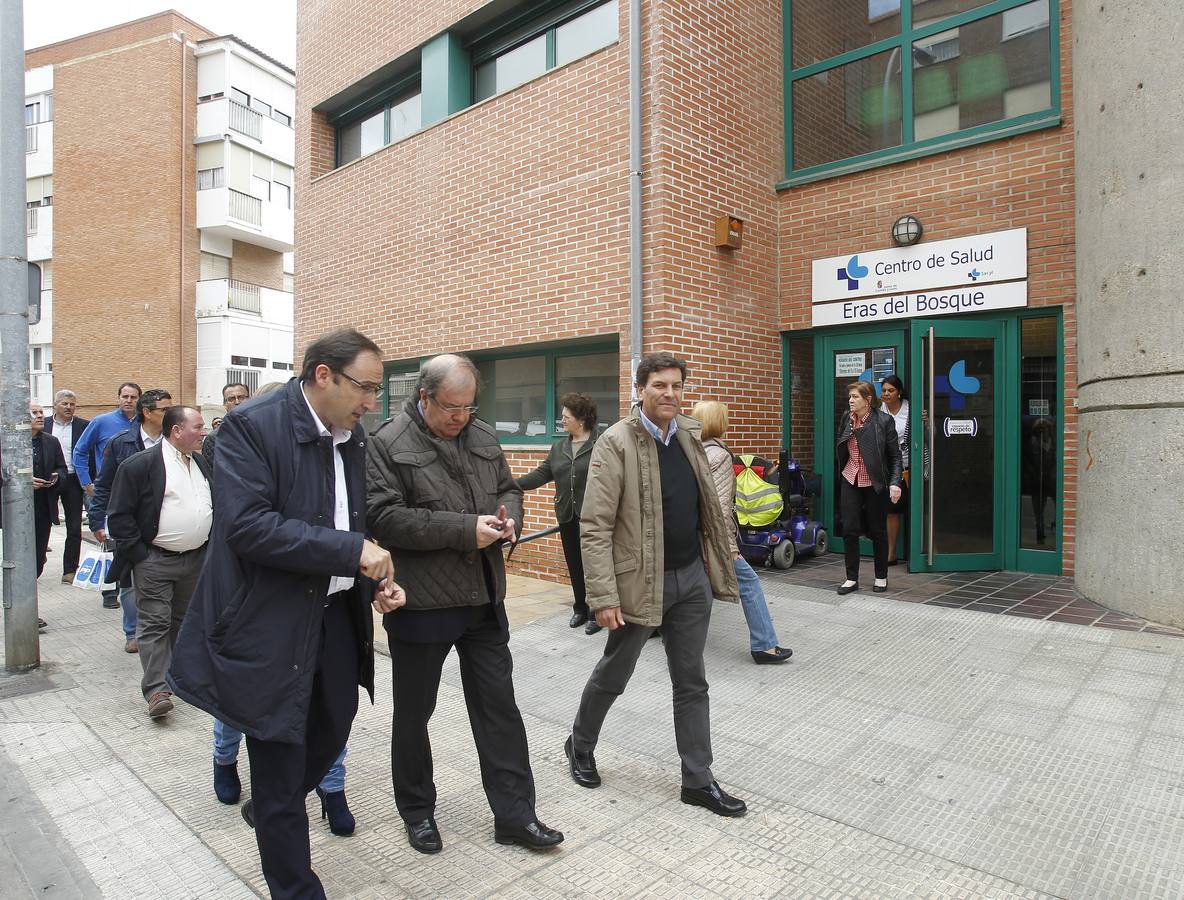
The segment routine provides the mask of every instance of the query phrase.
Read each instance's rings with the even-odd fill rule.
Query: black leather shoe
[[[747,811],[746,805],[743,801],[729,795],[720,788],[717,782],[713,782],[704,788],[682,788],[681,795],[682,802],[687,804],[701,806],[720,816],[733,817],[739,817],[745,815]]]
[[[853,585],[847,586],[841,585],[837,588],[836,593],[841,596],[857,591],[860,588],[857,582]]]
[[[413,823],[405,823],[410,845],[414,849],[425,854],[434,854],[442,851],[442,840],[436,824],[433,818],[429,818]]]
[[[102,607],[106,609],[120,609],[120,605],[116,596],[104,596],[102,600]]]
[[[595,788],[602,784],[592,752],[582,752],[574,751],[573,739],[570,735],[563,748],[569,761],[569,769],[572,779],[579,785],[589,788]]]
[[[551,848],[563,842],[564,836],[562,832],[550,828],[537,820],[518,826],[500,826],[495,824],[495,841],[499,844],[509,845],[516,844],[535,850]]]
[[[888,590],[887,585],[882,586],[878,585],[873,585],[873,592],[878,593],[883,593]]]
[[[241,813],[243,818],[249,826],[253,829],[255,828],[255,822],[253,812],[253,800],[248,799],[241,807]]]
[[[215,762],[213,770],[213,784],[216,797],[222,804],[233,805],[238,803],[241,795],[241,783],[235,762],[224,765],[219,764]]]
[[[602,626],[598,624],[594,618],[590,618],[586,624],[584,629],[585,635],[594,635],[602,630]]]
[[[568,624],[570,628],[577,628],[585,624],[589,618],[588,612],[575,612],[571,617]]]
[[[760,664],[776,664],[783,663],[789,660],[793,654],[792,650],[788,648],[775,647],[765,651],[752,651],[751,654],[755,663]]]

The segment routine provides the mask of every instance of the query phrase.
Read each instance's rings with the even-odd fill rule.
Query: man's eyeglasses
[[[479,407],[474,405],[468,406],[447,406],[441,403],[433,397],[429,396],[428,399],[444,412],[449,415],[460,415],[458,414],[470,415],[474,414],[478,411]]]
[[[364,393],[372,394],[374,399],[378,400],[382,398],[384,394],[384,389],[381,385],[365,383],[361,382],[344,372],[340,372],[339,374],[351,382]]]

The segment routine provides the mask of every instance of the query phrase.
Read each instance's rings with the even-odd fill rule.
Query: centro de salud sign
[[[1022,307],[1027,306],[1027,232],[1021,228],[905,247],[871,251],[813,261],[812,280],[812,325],[817,326],[874,322],[894,319]]]

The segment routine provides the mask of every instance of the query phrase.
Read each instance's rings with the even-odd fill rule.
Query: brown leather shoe
[[[61,584],[72,585],[75,577],[75,573],[71,572],[72,573],[65,573],[62,575]]]
[[[159,691],[148,697],[148,713],[151,718],[161,718],[165,716],[174,709],[174,705],[171,699],[171,692],[167,691]]]
[[[125,653],[134,654],[139,652],[138,641],[134,638],[125,640]]]

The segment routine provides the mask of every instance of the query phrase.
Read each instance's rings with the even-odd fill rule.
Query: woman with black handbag
[[[860,561],[859,538],[861,534],[872,540],[874,555],[874,592],[885,592],[887,588],[887,558],[888,552],[887,519],[890,509],[900,501],[903,485],[901,451],[893,417],[882,410],[873,386],[864,380],[848,385],[848,410],[839,419],[836,452],[839,471],[840,511],[843,529],[846,570],[846,579],[836,590],[840,596],[859,590],[858,575]]]

